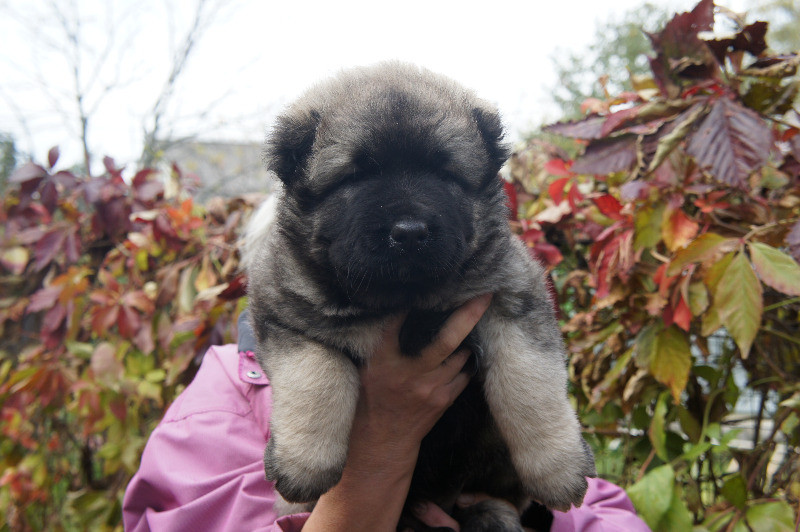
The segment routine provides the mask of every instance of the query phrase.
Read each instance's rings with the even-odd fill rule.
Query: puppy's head
[[[472,253],[482,231],[487,231],[487,211],[503,211],[503,194],[496,174],[507,156],[499,114],[490,106],[450,80],[412,66],[391,63],[346,72],[314,88],[279,117],[266,147],[267,166],[284,183],[284,196],[278,208],[278,223],[290,242],[299,246],[317,271],[324,272],[352,303],[379,308],[402,306],[459,273]]]

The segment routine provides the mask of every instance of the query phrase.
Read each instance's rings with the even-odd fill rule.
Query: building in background
[[[269,193],[276,184],[265,171],[262,159],[263,144],[257,143],[194,141],[172,142],[161,151],[160,158],[162,162],[170,165],[174,162],[178,163],[182,171],[196,174],[200,182],[195,200],[202,203],[215,196],[230,197],[252,193]]]

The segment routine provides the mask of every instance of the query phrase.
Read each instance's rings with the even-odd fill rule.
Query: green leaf
[[[725,271],[725,277],[717,286],[715,297],[715,306],[720,314],[721,321],[735,341],[741,352],[743,359],[747,357],[760,325],[763,309],[763,294],[762,287],[750,263],[744,253],[738,253]]]
[[[672,503],[675,473],[671,465],[667,464],[651,470],[636,483],[628,488],[627,492],[637,512],[640,516],[652,530],[656,530],[663,517],[669,510]]]
[[[646,325],[638,334],[634,346],[633,354],[636,365],[641,368],[649,368],[655,356],[658,333],[662,326],[658,323]]]
[[[676,252],[666,271],[667,276],[673,276],[678,274],[687,264],[706,261],[713,257],[724,246],[733,244],[737,240],[724,237],[715,233],[708,232],[699,236],[692,241],[684,248]]]
[[[740,474],[736,474],[723,483],[721,490],[722,495],[731,503],[738,508],[744,508],[747,498],[747,489],[745,480]]]
[[[749,507],[745,515],[747,522],[753,532],[790,532],[794,530],[794,520],[793,511],[789,504],[783,501],[775,501],[756,505]]]
[[[673,121],[676,125],[659,139],[655,154],[647,169],[648,174],[652,172],[660,166],[671,152],[680,144],[685,140],[687,135],[698,119],[707,112],[706,104],[698,103],[682,113]]]
[[[161,382],[165,379],[166,375],[166,371],[163,369],[157,368],[159,369],[154,369],[148,372],[145,376],[145,380],[152,383],[157,383]]]
[[[693,521],[693,517],[682,498],[680,487],[676,485],[673,489],[673,494],[670,506],[663,516],[654,530],[654,532],[664,532],[687,531],[692,529]]]
[[[666,447],[665,419],[668,409],[667,400],[668,402],[668,392],[662,392],[657,400],[649,430],[648,435],[658,457],[665,462],[669,460]]]
[[[700,440],[702,433],[702,429],[699,421],[682,405],[677,405],[677,413],[679,422],[681,427],[691,441],[696,442]]]
[[[704,284],[700,282],[690,283],[688,290],[688,305],[693,316],[697,317],[703,314],[708,309],[709,303],[708,292]]]
[[[800,296],[800,266],[792,257],[769,245],[757,242],[749,243],[750,256],[754,267],[763,282],[769,286],[787,295]]]
[[[650,365],[650,371],[654,378],[669,388],[677,404],[688,380],[692,360],[689,343],[684,332],[674,325],[658,334],[654,357]]]
[[[649,205],[636,211],[634,222],[635,226],[634,249],[654,248],[661,240],[661,225],[665,206],[661,203],[654,205]]]

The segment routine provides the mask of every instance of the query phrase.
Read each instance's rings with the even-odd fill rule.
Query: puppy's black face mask
[[[424,170],[403,171],[399,170],[357,176],[344,180],[314,209],[319,221],[313,247],[324,252],[323,261],[351,303],[378,309],[401,307],[459,274],[469,254],[469,246],[474,237],[473,208],[469,193],[456,180]]]

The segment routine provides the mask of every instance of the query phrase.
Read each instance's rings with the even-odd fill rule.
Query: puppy
[[[479,491],[509,500],[522,510],[532,498],[556,510],[581,504],[595,465],[568,399],[564,347],[541,269],[509,227],[506,201],[498,171],[508,155],[498,111],[450,79],[410,65],[387,63],[347,71],[312,88],[279,116],[265,149],[267,167],[282,183],[275,208],[277,218],[253,252],[248,269],[251,316],[258,343],[257,356],[273,386],[273,410],[265,461],[266,473],[287,502],[312,502],[338,482],[344,465],[359,388],[358,366],[369,363],[388,316],[409,312],[401,336],[401,347],[411,357],[431,339],[451,311],[476,295],[493,292],[493,302],[470,336],[475,377],[423,442],[408,501],[428,500],[449,508],[461,491]],[[519,520],[498,526],[491,504],[459,518],[472,523],[476,530],[520,530]],[[419,530],[425,529],[406,514],[403,523]]]

